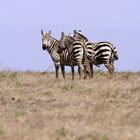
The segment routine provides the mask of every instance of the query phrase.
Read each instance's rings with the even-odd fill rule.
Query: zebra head
[[[74,34],[73,38],[76,40],[84,41],[87,42],[89,40],[82,34],[81,30],[76,31],[78,30],[74,30]]]
[[[63,50],[67,49],[72,45],[75,40],[70,36],[65,35],[63,31],[61,34],[61,39],[59,40],[59,44],[58,53],[62,53]]]
[[[114,45],[113,48],[113,53],[114,51],[113,56],[114,60],[118,60],[119,59],[116,47]]]
[[[50,31],[47,33],[43,33],[43,30],[41,30],[42,38],[42,49],[44,50],[48,49],[46,48],[51,45],[51,39],[49,38],[51,38],[50,34],[51,36],[51,31]]]
[[[57,53],[61,54],[65,48],[64,41],[65,37],[64,32],[61,32],[61,39],[59,41],[58,50],[57,48]]]

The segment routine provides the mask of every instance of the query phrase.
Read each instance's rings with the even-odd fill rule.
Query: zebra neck
[[[47,51],[51,54],[56,50],[57,50],[58,45],[58,41],[57,40],[53,40],[51,43],[51,44],[48,48],[47,46]]]

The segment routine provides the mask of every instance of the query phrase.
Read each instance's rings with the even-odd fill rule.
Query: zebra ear
[[[78,31],[74,30],[74,34]]]
[[[61,37],[64,37],[64,32],[61,32]]]
[[[41,30],[42,37],[44,35],[43,30]]]
[[[50,29],[48,34],[51,35],[51,31]]]

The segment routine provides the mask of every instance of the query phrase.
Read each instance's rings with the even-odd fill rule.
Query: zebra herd
[[[65,35],[63,31],[61,34],[61,38],[62,39],[58,40],[51,36],[51,31],[47,32],[49,33],[44,33],[42,29],[41,31],[42,37],[42,48],[43,50],[47,50],[51,57],[55,67],[56,77],[58,79],[58,75],[59,67],[61,67],[61,71],[64,79],[65,77],[65,66],[69,66],[71,67],[72,75],[72,79],[74,79],[74,72],[75,74],[74,66],[78,66],[78,71],[80,79],[82,78],[82,73],[84,73],[84,79],[86,79],[88,75],[90,77],[88,78],[93,78],[93,65],[100,66],[98,65],[104,64],[106,68],[107,68],[109,72],[111,77],[114,75],[114,69],[115,71],[114,64],[114,60],[118,60],[118,56],[117,51],[115,47],[112,43],[108,42],[104,42],[92,43],[84,36],[80,30],[76,31],[75,29],[73,37],[69,35]]]

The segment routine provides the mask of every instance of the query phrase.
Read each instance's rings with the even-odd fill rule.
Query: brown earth
[[[63,80],[61,75],[59,80],[55,80],[55,73],[25,72],[16,72],[4,71],[0,73],[0,140],[140,140],[140,73],[136,73],[126,72],[116,73],[115,77],[111,79],[108,78],[107,73],[100,72],[96,72],[93,79],[83,80],[79,80],[76,74],[75,80],[71,80],[71,74],[66,74],[67,80]]]

